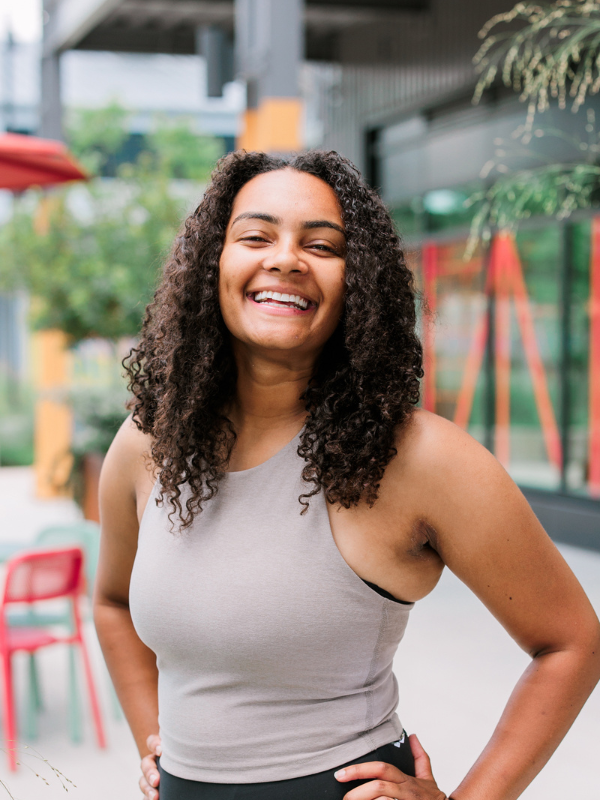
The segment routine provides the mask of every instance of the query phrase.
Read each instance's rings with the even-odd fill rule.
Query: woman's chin
[[[319,348],[315,348],[309,344],[306,332],[295,331],[286,333],[282,332],[274,336],[272,331],[265,335],[253,335],[242,337],[237,340],[247,352],[259,354],[263,356],[268,356],[269,354],[278,355],[285,353],[302,353],[309,356],[309,351],[315,350],[314,357],[316,359]]]

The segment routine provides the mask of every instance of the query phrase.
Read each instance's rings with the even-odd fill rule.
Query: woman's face
[[[287,168],[257,176],[244,185],[235,198],[220,261],[219,298],[224,321],[234,339],[257,351],[316,356],[337,326],[342,314],[344,301],[345,239],[340,207],[334,191],[319,178]]]

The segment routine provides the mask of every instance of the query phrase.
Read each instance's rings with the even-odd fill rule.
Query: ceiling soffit
[[[195,50],[195,28],[200,25],[220,25],[233,36],[233,2],[229,0],[123,0],[111,13],[77,44],[77,49],[105,50],[135,52],[159,52],[177,54],[193,54]],[[308,59],[325,60],[338,60],[336,41],[339,34],[345,29],[380,21],[405,18],[407,14],[426,10],[430,0],[311,0],[307,0],[305,16],[306,24],[306,54]]]

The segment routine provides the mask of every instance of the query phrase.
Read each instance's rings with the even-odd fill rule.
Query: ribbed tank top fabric
[[[393,658],[406,626],[412,604],[399,604],[370,589],[344,560],[333,539],[323,493],[314,496],[304,515],[297,498],[308,488],[301,478],[303,462],[297,454],[299,436],[258,467],[225,475],[216,494],[186,531],[171,531],[168,505],[157,507],[155,501],[160,486],[155,485],[140,526],[137,552],[130,583],[130,609],[135,628],[142,641],[157,654],[159,715],[163,768],[172,775],[190,780],[218,783],[246,783],[278,781],[328,770],[401,737],[402,726],[396,714],[398,687],[392,668]]]

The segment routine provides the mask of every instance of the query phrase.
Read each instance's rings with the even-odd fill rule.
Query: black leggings
[[[344,795],[355,787],[367,782],[365,780],[340,783],[334,778],[334,772],[345,766],[372,761],[382,761],[392,764],[406,774],[414,776],[414,762],[406,733],[401,745],[390,743],[362,756],[337,766],[333,769],[305,776],[279,781],[248,784],[230,784],[197,782],[175,777],[164,771],[158,762],[160,775],[159,794],[160,800],[308,800],[343,800]]]

